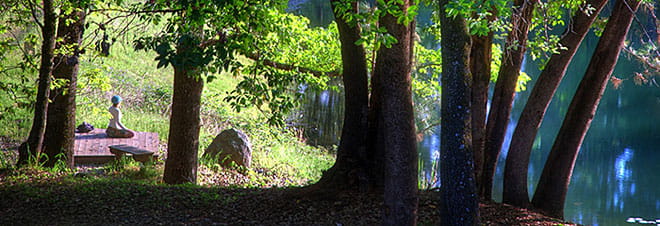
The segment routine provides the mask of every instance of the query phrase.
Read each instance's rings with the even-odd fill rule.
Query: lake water
[[[637,217],[660,225],[654,221],[660,218],[660,87],[654,84],[648,85],[635,85],[632,78],[635,72],[642,72],[641,67],[622,54],[613,75],[624,80],[623,84],[616,90],[609,84],[600,103],[598,110],[585,139],[576,162],[565,206],[565,220],[588,225],[636,225],[626,223]],[[582,77],[598,39],[591,33],[576,55],[548,110],[535,142],[529,169],[529,191],[533,192],[548,154],[576,88]],[[315,115],[311,121],[318,121],[318,132],[315,136],[324,136],[323,131],[329,131],[328,136],[337,138],[340,130],[336,124],[341,122],[341,115],[336,112],[344,110],[336,104],[342,99],[334,97],[340,94],[327,91],[313,96],[314,100],[308,100],[307,104],[317,105],[306,115]],[[508,144],[519,115],[530,92],[535,79],[540,73],[537,63],[527,59],[523,70],[533,78],[527,90],[517,94],[506,140],[496,173],[494,195],[495,201],[501,201],[502,185],[502,177]],[[307,15],[317,15],[311,21],[319,26],[329,22],[329,7],[321,1],[298,0],[296,4],[301,4],[308,11]],[[419,145],[420,156],[428,163],[433,153],[439,151],[440,142],[439,134],[427,135]],[[337,141],[323,138],[317,144],[330,144]],[[641,225],[637,219],[636,224]]]

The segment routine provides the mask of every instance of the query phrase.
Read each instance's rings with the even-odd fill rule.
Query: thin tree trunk
[[[172,114],[170,120],[170,127],[168,141],[168,150],[163,179],[167,184],[196,183],[198,160],[201,96],[203,89],[203,80],[196,72],[195,68],[181,63],[183,65],[174,65],[175,74],[174,79],[172,106]],[[178,47],[179,55],[184,50],[184,48]]]
[[[359,190],[364,190],[368,187],[366,150],[367,134],[368,92],[368,84],[366,58],[365,50],[363,46],[354,44],[360,39],[360,27],[356,25],[352,26],[347,24],[342,17],[344,13],[355,13],[353,12],[337,12],[335,8],[335,2],[340,2],[337,0],[331,0],[331,4],[335,13],[335,20],[337,24],[340,38],[343,69],[343,78],[345,100],[344,109],[344,121],[342,129],[340,144],[337,153],[337,158],[333,167],[324,173],[323,176],[317,184],[325,188],[324,190],[338,190],[363,188]],[[352,2],[354,10],[357,10],[357,1]]]
[[[535,84],[534,88],[531,93],[523,110],[513,135],[507,157],[505,168],[503,202],[509,204],[521,207],[528,207],[530,203],[527,187],[528,167],[531,150],[539,127],[549,104],[559,84],[563,77],[570,62],[595,19],[601,10],[607,2],[607,0],[590,0],[586,2],[596,9],[589,16],[582,11],[578,11],[567,28],[564,35],[560,41],[561,46],[568,48],[558,54],[553,54]]]
[[[602,36],[599,41],[585,74],[574,96],[560,130],[556,138],[545,165],[534,196],[532,202],[533,206],[550,216],[563,218],[564,204],[574,165],[580,147],[589,127],[606,86],[609,77],[613,71],[623,45],[635,12],[640,4],[640,1],[630,0],[618,0],[615,5]]]
[[[494,91],[489,115],[486,127],[486,137],[484,149],[484,162],[483,169],[479,184],[480,196],[484,199],[488,200],[492,198],[492,193],[493,179],[498,159],[503,143],[510,117],[517,82],[526,48],[527,36],[531,23],[532,13],[538,0],[514,0],[514,11],[511,22],[512,29],[507,38],[505,48],[505,54],[503,58]]]
[[[470,70],[473,77],[473,82],[471,94],[472,124],[472,147],[474,155],[475,178],[480,178],[483,166],[485,138],[485,134],[487,111],[488,92],[490,80],[491,72],[492,51],[493,33],[491,32],[485,36],[472,35],[472,45],[470,55]]]
[[[442,181],[440,215],[442,225],[479,225],[479,200],[475,181],[474,168],[474,156],[472,151],[471,108],[471,87],[473,80],[469,70],[471,39],[467,31],[466,21],[462,16],[449,17],[444,9],[449,0],[439,0],[442,38],[442,57],[443,61],[441,81],[442,85],[441,116],[442,123],[441,132],[441,153],[440,172]]]
[[[43,7],[44,21],[42,29],[42,34],[43,40],[41,52],[41,61],[39,73],[38,86],[33,122],[27,141],[22,143],[19,148],[19,158],[17,164],[22,165],[26,164],[30,157],[35,157],[41,151],[46,127],[46,120],[48,108],[48,98],[50,90],[51,79],[50,78],[53,67],[54,50],[55,40],[56,15],[52,0],[43,0]]]
[[[54,166],[60,154],[64,154],[63,159],[68,167],[72,168],[74,165],[73,156],[75,140],[75,100],[77,85],[77,79],[79,67],[80,44],[81,44],[85,21],[86,13],[81,9],[77,9],[70,14],[60,17],[58,26],[57,37],[64,41],[57,43],[58,49],[65,45],[74,45],[73,53],[61,54],[56,55],[55,66],[52,73],[54,78],[69,80],[66,86],[55,89],[50,92],[51,102],[48,108],[48,117],[44,141],[44,153],[49,157],[46,166]],[[65,22],[68,20],[72,22]]]
[[[411,87],[411,71],[413,51],[412,40],[414,29],[414,21],[406,24],[399,24],[396,17],[388,13],[380,19],[380,25],[385,27],[389,33],[399,41],[388,48],[384,46],[378,50],[374,75],[380,78],[383,92],[382,97],[382,111],[379,117],[379,132],[383,132],[384,155],[385,161],[383,225],[415,225],[417,221],[418,190],[417,185],[417,148]],[[405,13],[412,3],[408,0],[404,0],[397,7]]]

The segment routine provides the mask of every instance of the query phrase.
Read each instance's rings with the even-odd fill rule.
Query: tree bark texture
[[[535,138],[548,106],[564,75],[568,66],[595,19],[601,10],[607,2],[607,0],[590,0],[586,2],[596,9],[589,16],[582,11],[576,12],[564,34],[560,41],[561,46],[568,48],[557,54],[553,54],[547,63],[545,68],[537,80],[518,121],[516,128],[513,134],[505,165],[503,202],[509,204],[525,208],[530,204],[527,186],[528,168],[531,151]]]
[[[46,126],[46,120],[48,108],[48,98],[50,90],[51,79],[50,78],[53,67],[54,50],[55,42],[56,16],[52,0],[43,0],[43,12],[44,18],[42,30],[42,35],[43,39],[41,53],[41,58],[38,82],[38,87],[33,122],[27,141],[22,143],[19,147],[19,158],[17,164],[22,165],[28,163],[29,158],[37,156],[37,153],[41,151],[43,143]]]
[[[66,45],[74,45],[73,52],[65,54],[58,54],[54,61],[55,65],[52,74],[55,79],[64,79],[68,80],[68,85],[50,91],[50,96],[51,102],[48,107],[48,113],[46,129],[44,140],[44,153],[49,157],[46,166],[54,166],[60,154],[62,153],[67,166],[71,168],[74,166],[73,156],[75,140],[75,113],[76,105],[75,100],[77,85],[77,79],[79,68],[80,45],[82,41],[86,14],[82,9],[76,9],[72,13],[59,18],[57,33],[58,39],[62,38],[62,42],[56,43],[57,48],[61,48]],[[67,24],[67,20],[72,21]]]
[[[485,144],[485,133],[487,112],[488,92],[491,74],[492,48],[493,34],[492,32],[485,36],[472,35],[472,45],[469,60],[470,71],[473,79],[471,95],[472,125],[472,148],[474,155],[475,178],[480,178],[482,169],[484,156],[483,147]]]
[[[411,73],[413,50],[412,40],[414,29],[414,22],[399,24],[396,17],[388,13],[380,19],[379,23],[387,29],[388,33],[399,41],[388,48],[383,46],[378,50],[374,75],[379,77],[382,84],[382,111],[379,118],[379,131],[383,132],[385,163],[383,225],[415,225],[417,221],[418,188],[417,181],[417,146],[414,119],[414,112],[412,104],[411,79]],[[404,0],[398,7],[405,13],[412,3],[408,0]]]
[[[486,137],[484,149],[484,163],[479,185],[480,195],[483,199],[490,200],[492,196],[493,179],[498,159],[504,139],[509,121],[515,93],[515,89],[519,75],[526,47],[527,38],[533,12],[536,4],[538,0],[515,0],[511,24],[512,24],[512,29],[508,35],[505,47],[505,53],[503,58],[492,98],[491,106],[486,127]]]
[[[371,80],[370,79],[371,92],[369,98],[368,120],[367,143],[367,151],[366,156],[368,160],[368,174],[370,190],[377,191],[382,191],[384,184],[384,158],[385,138],[382,129],[383,126],[381,121],[383,104],[383,87],[382,74],[372,73]],[[377,65],[377,63],[373,64],[374,70]]]
[[[349,25],[342,17],[344,13],[356,13],[354,12],[337,12],[335,8],[335,2],[339,2],[339,0],[331,0],[331,4],[335,13],[335,20],[338,27],[341,46],[343,79],[345,100],[344,113],[344,121],[342,129],[342,133],[335,163],[328,171],[324,172],[323,176],[317,184],[324,188],[333,190],[356,189],[365,190],[369,187],[368,182],[367,170],[368,162],[366,156],[367,130],[367,120],[369,96],[368,83],[368,75],[365,50],[363,46],[354,44],[360,39],[360,27],[357,25]],[[357,1],[352,2],[354,10],[357,10]]]
[[[198,160],[201,96],[203,89],[203,80],[196,72],[195,68],[184,64],[174,65],[175,74],[174,79],[172,106],[172,114],[170,120],[170,127],[168,141],[168,150],[164,173],[164,181],[169,184],[196,183]],[[178,49],[179,53],[186,50],[180,47]]]
[[[474,158],[472,150],[471,110],[471,86],[473,81],[469,69],[471,42],[471,38],[468,33],[465,20],[462,16],[449,17],[444,9],[449,0],[439,0],[442,38],[442,57],[443,61],[441,82],[443,91],[441,99],[441,154],[440,171],[442,184],[441,189],[441,200],[440,213],[442,225],[479,225],[479,200],[474,173]]]
[[[580,147],[596,111],[599,102],[605,89],[609,77],[615,66],[635,13],[641,1],[629,0],[618,0],[615,5],[602,36],[599,41],[595,51],[570,105],[565,118],[548,157],[532,201],[533,206],[550,216],[563,218],[564,204],[574,165]]]

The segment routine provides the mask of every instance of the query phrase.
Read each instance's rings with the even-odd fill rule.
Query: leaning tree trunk
[[[470,53],[469,62],[470,71],[472,75],[473,79],[471,94],[472,126],[472,147],[474,158],[475,178],[480,178],[482,169],[484,156],[483,147],[485,144],[485,134],[487,111],[488,91],[490,82],[491,72],[492,51],[493,33],[491,32],[484,36],[472,35],[472,45]]]
[[[411,87],[411,71],[413,51],[413,43],[414,21],[405,22],[401,24],[397,22],[397,17],[388,13],[378,22],[387,29],[388,33],[399,41],[388,48],[383,46],[378,52],[374,74],[379,77],[382,85],[382,103],[382,111],[379,118],[379,131],[383,133],[384,154],[385,164],[383,225],[415,225],[417,220],[417,206],[418,200],[417,189],[417,147]],[[401,11],[406,12],[413,2],[404,0],[397,6]]]
[[[484,149],[484,161],[483,170],[479,183],[480,196],[488,200],[492,198],[492,193],[493,179],[500,151],[503,144],[510,117],[517,82],[526,48],[525,46],[533,12],[536,4],[538,0],[514,0],[514,11],[511,22],[512,26],[505,45],[505,54],[503,58],[492,98],[491,108],[486,127],[486,137]]]
[[[55,40],[56,15],[52,0],[43,0],[44,23],[42,28],[42,34],[43,40],[41,52],[41,63],[39,72],[38,87],[33,122],[27,141],[22,143],[19,148],[19,158],[17,164],[22,165],[26,164],[31,157],[35,157],[41,151],[46,127],[46,120],[48,108],[48,98],[50,90],[51,79],[50,78],[53,67],[54,50]]]
[[[599,41],[585,74],[575,94],[567,112],[561,128],[556,138],[545,165],[534,196],[532,202],[533,206],[550,216],[563,218],[564,204],[574,165],[580,147],[596,111],[599,102],[603,94],[609,77],[612,73],[635,13],[641,1],[631,0],[618,0],[615,5],[602,36]]]
[[[452,17],[448,16],[444,9],[449,0],[439,0],[442,38],[442,76],[441,81],[442,85],[441,116],[442,123],[441,132],[441,154],[440,171],[442,184],[440,214],[442,225],[479,225],[479,201],[474,176],[474,164],[472,148],[471,110],[471,91],[472,79],[469,69],[471,41],[464,18],[460,16]]]
[[[563,77],[570,62],[595,19],[601,10],[607,2],[607,0],[591,0],[586,2],[596,10],[587,15],[582,11],[578,11],[571,21],[571,25],[566,29],[565,34],[560,41],[561,46],[567,49],[557,54],[553,54],[536,82],[532,91],[522,112],[512,138],[506,161],[504,177],[504,183],[503,202],[509,204],[521,207],[528,207],[530,203],[527,187],[528,168],[531,151],[537,132],[549,104],[559,84]]]
[[[86,13],[81,9],[76,9],[71,13],[60,18],[58,26],[57,37],[63,40],[57,44],[57,48],[61,48],[66,45],[73,45],[73,52],[57,55],[55,61],[55,66],[52,73],[55,79],[64,79],[69,82],[64,86],[51,90],[50,95],[51,102],[48,107],[48,112],[47,123],[44,140],[44,153],[48,156],[48,160],[45,165],[53,167],[61,154],[68,167],[72,168],[74,165],[73,156],[75,140],[75,100],[79,67],[80,46],[83,36]]]
[[[170,127],[168,141],[168,150],[163,179],[167,184],[196,183],[198,160],[201,96],[203,89],[203,80],[191,66],[181,63],[178,65],[174,65],[174,80],[172,104],[172,112],[170,120]],[[184,48],[178,46],[178,54],[183,55]]]
[[[356,13],[354,12],[338,12],[334,5],[339,0],[331,0],[331,4],[335,13],[335,20],[338,27],[341,45],[343,79],[345,100],[344,113],[344,120],[341,137],[336,160],[334,166],[324,173],[317,185],[323,188],[322,190],[333,190],[337,191],[347,189],[368,188],[366,151],[367,129],[368,95],[368,84],[366,58],[365,50],[363,46],[354,44],[360,39],[360,27],[356,25],[351,26],[343,19],[343,15],[347,13]],[[357,10],[357,1],[352,2],[354,11]]]

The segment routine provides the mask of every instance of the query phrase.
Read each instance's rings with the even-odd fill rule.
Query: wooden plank
[[[74,148],[74,161],[76,164],[87,163],[106,163],[113,160],[116,156],[110,152],[108,147],[112,145],[127,145],[132,146],[149,151],[154,152],[153,158],[157,160],[158,154],[158,134],[150,132],[137,132],[134,138],[110,138],[105,133],[105,129],[96,129],[87,133],[76,133]]]
[[[132,154],[137,155],[153,154],[154,152],[143,149],[136,147],[123,144],[119,144],[121,145],[113,145],[109,146],[111,152],[114,151],[119,151]]]
[[[114,154],[118,160],[120,158],[126,153],[130,153],[135,160],[139,161],[144,163],[152,160],[153,156],[152,158],[154,152],[142,149],[132,146],[121,144],[123,145],[113,145],[109,146],[110,152]]]

